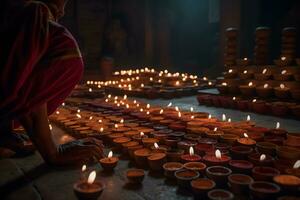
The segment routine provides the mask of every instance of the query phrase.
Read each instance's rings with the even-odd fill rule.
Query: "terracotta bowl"
[[[253,176],[254,180],[259,181],[272,181],[273,177],[280,174],[280,171],[274,168],[270,167],[264,167],[260,166],[258,167],[254,167],[252,170],[252,178]]]
[[[209,191],[207,195],[210,200],[221,200],[219,199],[226,200],[233,200],[235,195],[230,192],[226,190],[220,189],[214,189],[210,191]]]
[[[288,99],[290,96],[290,89],[286,88],[288,89],[283,90],[277,87],[274,88],[275,95],[277,98],[282,99]]]
[[[180,149],[171,149],[166,151],[167,159],[170,162],[179,162],[181,161],[181,157],[184,153],[184,150]]]
[[[231,148],[230,151],[233,159],[238,159],[245,160],[248,158],[248,154],[249,155],[253,152],[253,148],[252,147],[244,146],[235,146]]]
[[[251,174],[252,168],[255,166],[252,163],[246,160],[233,160],[229,161],[229,166],[232,170],[234,173]]]
[[[251,196],[254,198],[252,199],[263,200],[276,199],[276,198],[280,192],[280,187],[277,185],[273,183],[261,181],[256,181],[252,183],[251,183],[249,187]]]
[[[235,194],[245,195],[248,194],[249,190],[249,185],[255,181],[250,176],[242,174],[232,174],[228,176],[229,186],[230,184],[231,191]]]
[[[277,156],[280,158],[290,160],[296,160],[300,159],[300,150],[298,148],[283,146],[278,146],[277,149]]]
[[[257,93],[259,97],[265,98],[269,98],[273,96],[274,92],[273,94],[273,88],[270,87],[266,88],[265,88],[262,86],[258,87],[256,87],[256,93]]]
[[[287,105],[283,103],[279,102],[273,102],[275,103],[271,103],[270,106],[272,114],[276,116],[284,116],[288,115],[289,111],[289,109]]]
[[[239,75],[240,79],[244,80],[251,79],[253,78],[254,74],[250,72],[246,72],[248,73],[240,73]]]
[[[234,144],[236,142],[239,137],[239,136],[232,134],[225,134],[220,136],[220,141],[225,142],[223,143]]]
[[[247,85],[241,85],[240,87],[239,85],[240,91],[241,92],[243,96],[250,97],[254,96],[256,92],[256,88],[253,86],[254,87],[250,87]]]
[[[184,188],[189,188],[191,187],[190,183],[191,181],[196,179],[199,178],[200,175],[199,172],[185,169],[180,170],[175,172],[175,178],[176,176],[178,186]]]
[[[206,178],[197,178],[199,179],[192,180],[191,183],[192,188],[193,192],[194,193],[196,197],[200,197],[205,198],[207,197],[207,192],[213,189],[216,185],[214,181]]]
[[[144,180],[144,176],[145,176],[144,170],[140,169],[129,169],[128,171],[127,169],[126,175],[129,182],[135,184],[139,184]]]
[[[285,192],[287,194],[297,194],[298,190],[298,189],[300,186],[300,178],[296,177],[298,176],[288,175],[278,175],[274,177],[273,176],[273,181],[280,186],[284,193]]]
[[[182,164],[178,162],[167,162],[169,163],[165,163],[163,166],[164,171],[164,175],[168,178],[174,179],[176,178],[175,176],[175,172],[180,170],[183,169],[183,164]]]
[[[271,79],[272,75],[273,74],[269,74],[257,73],[258,74],[254,74],[255,79],[261,81],[263,81]]]
[[[274,80],[281,81],[288,81],[292,79],[293,75],[289,73],[285,74],[274,74],[273,76]]]
[[[186,169],[197,171],[202,175],[204,174],[206,167],[206,165],[204,163],[200,162],[189,162],[187,163],[186,163],[182,166]]]
[[[259,153],[260,152],[261,154],[265,154],[274,155],[272,156],[276,155],[276,151],[277,145],[273,143],[267,142],[259,142],[255,144],[257,145],[256,146]]]
[[[287,66],[291,64],[292,60],[288,59],[284,60],[279,59],[275,59],[274,62],[276,66],[283,67]]]
[[[215,181],[216,183],[219,187],[223,187],[226,186],[227,181],[227,177],[232,173],[232,170],[226,167],[220,166],[212,166],[207,168],[206,169],[206,173],[207,177]]]

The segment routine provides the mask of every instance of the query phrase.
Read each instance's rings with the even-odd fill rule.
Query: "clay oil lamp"
[[[240,99],[240,98],[233,96],[235,97],[233,97],[230,99],[228,99],[229,107],[232,108],[236,108],[237,107],[237,103]]]
[[[285,84],[280,84],[279,87],[276,87],[274,88],[275,96],[280,99],[288,99],[290,96],[290,88],[284,85]]]
[[[281,126],[279,121],[278,123],[277,121],[276,126],[274,129],[270,129],[266,134],[267,135],[271,135],[275,136],[274,135],[283,137],[287,137],[286,136],[288,132],[285,130],[279,127]]]
[[[196,145],[195,148],[196,153],[201,156],[206,156],[204,155],[208,153],[206,152],[213,152],[215,149],[213,145],[204,143],[200,143]]]
[[[186,169],[197,171],[202,175],[204,175],[205,169],[206,169],[206,165],[204,163],[200,162],[190,162],[186,163],[182,166]]]
[[[249,106],[250,110],[256,113],[263,114],[267,114],[269,111],[269,106],[268,106],[269,104],[262,100],[253,99],[252,102],[249,102],[250,105]]]
[[[258,73],[254,74],[255,79],[261,81],[269,80],[270,79],[272,75],[267,69],[263,69],[262,73]]]
[[[164,144],[172,148],[176,148],[179,141],[180,143],[181,139],[182,138],[177,137],[174,137],[170,136],[164,139]]]
[[[113,139],[113,143],[116,145],[116,149],[119,150],[123,149],[122,148],[122,145],[131,141],[131,139],[126,137],[121,137]]]
[[[126,176],[129,182],[129,183],[134,184],[138,184],[142,183],[142,182],[144,179],[145,174],[144,170],[140,169],[130,169],[126,171]]]
[[[129,153],[129,148],[134,147],[139,145],[139,143],[135,141],[130,141],[126,143],[124,143],[122,144],[123,154],[128,155]]]
[[[249,155],[253,152],[253,148],[249,146],[232,146],[230,150],[232,158],[235,159],[241,160],[245,160],[248,158],[248,154]]]
[[[273,156],[277,153],[276,152],[277,145],[273,143],[269,142],[258,142],[256,145],[257,150],[259,153],[266,154]]]
[[[173,179],[177,178],[175,176],[175,172],[183,169],[183,164],[182,164],[178,162],[168,162],[163,165],[164,173],[164,175],[168,178]]]
[[[142,141],[143,145],[147,148],[152,148],[150,147],[154,146],[154,143],[158,143],[160,141],[158,139],[154,138],[143,138]]]
[[[253,86],[253,82],[250,82],[246,85],[242,85],[240,86],[240,90],[243,96],[247,96],[247,97],[251,96],[250,97],[255,95],[255,89],[256,91],[255,86],[254,84]]]
[[[224,78],[229,79],[231,79],[236,78],[237,74],[237,72],[235,70],[231,69],[227,70],[229,71],[223,73],[224,77]]]
[[[243,138],[239,138],[237,141],[237,142],[239,145],[248,146],[252,147],[252,146],[256,145],[256,141],[250,138],[249,137],[247,133],[244,133],[244,137]]]
[[[215,129],[206,132],[206,135],[208,138],[219,139],[223,134],[224,136],[224,132],[220,130],[219,131],[217,127],[213,128]]]
[[[195,141],[191,141],[186,140],[178,142],[177,147],[179,148],[177,149],[182,149],[186,152],[189,152],[191,146],[192,147],[193,147],[197,145],[197,142]]]
[[[273,96],[273,88],[268,85],[270,84],[265,83],[267,84],[265,84],[262,86],[260,86],[256,87],[256,93],[257,93],[259,97],[265,98],[269,98],[269,97]]]
[[[102,167],[105,171],[113,171],[115,167],[116,167],[119,160],[117,157],[113,157],[113,153],[114,152],[110,151],[107,158],[103,158],[99,160],[101,161],[99,161]]]
[[[222,83],[218,85],[216,85],[217,88],[220,94],[227,94],[228,92],[228,84],[225,82]]]
[[[267,154],[253,153],[248,156],[249,161],[253,163],[256,166],[271,166],[273,165],[273,161],[274,161],[273,157]]]
[[[144,147],[141,145],[135,145],[137,146],[133,146],[127,147],[128,151],[128,154],[130,158],[134,160],[135,159],[134,152],[139,149],[142,149]]]
[[[280,74],[274,74],[273,77],[275,80],[280,81],[287,81],[291,80],[293,76],[292,76],[291,72],[290,74],[287,70],[282,70]]]
[[[235,194],[244,195],[249,193],[249,185],[255,181],[250,177],[250,176],[242,174],[232,174],[228,176],[228,179],[231,191]]]
[[[199,135],[195,134],[186,134],[184,135],[184,139],[186,139],[188,141],[198,141],[201,137]]]
[[[111,133],[113,134],[109,134],[108,137],[109,142],[112,142],[114,139],[124,137],[124,134],[122,133]]]
[[[137,131],[131,130],[133,131],[128,131],[123,133],[125,137],[131,138],[136,135],[137,135],[141,134]]]
[[[279,146],[283,145],[283,143],[285,139],[285,137],[281,136],[271,135],[267,135],[269,136],[265,136],[264,139],[265,142],[272,143],[276,145],[280,145]]]
[[[197,178],[199,179],[192,180],[191,183],[192,188],[193,192],[194,193],[196,197],[205,198],[207,197],[207,192],[213,189],[216,185],[214,181],[206,178]]]
[[[285,169],[285,173],[289,174],[290,175],[296,176],[300,178],[300,160],[298,160],[294,163],[293,168],[287,167],[289,168]]]
[[[194,149],[195,148],[191,147],[189,149],[189,154],[185,154],[181,156],[182,163],[183,162],[185,163],[190,162],[198,162],[202,159],[201,158],[199,155],[195,154],[194,153]]]
[[[292,60],[284,56],[283,56],[279,59],[275,59],[274,62],[276,66],[282,67],[287,66],[291,64]]]
[[[190,184],[192,180],[194,180],[198,178],[199,178],[200,175],[199,172],[191,170],[183,169],[175,172],[175,178],[176,176],[178,186],[182,188],[190,188],[191,186]]]
[[[287,136],[287,140],[285,142],[286,145],[296,147],[300,146],[300,135],[297,133],[288,133]]]
[[[257,181],[272,181],[272,178],[275,176],[281,174],[279,173],[281,172],[276,169],[271,167],[257,166],[252,169],[252,177]]]
[[[300,150],[298,148],[286,146],[278,146],[277,149],[277,156],[278,158],[292,161],[296,161],[296,160],[300,159]]]
[[[233,160],[229,161],[229,167],[231,168],[234,173],[251,174],[252,169],[254,166],[251,162],[244,160]]]
[[[164,153],[152,153],[152,155],[151,155],[146,159],[148,159],[148,163],[150,168],[150,170],[157,171],[164,169],[162,167],[165,162],[166,164],[166,154]]]
[[[151,149],[154,154],[155,153],[166,153],[167,150],[170,149],[168,146],[164,145],[159,145],[156,143],[155,142],[153,146],[151,146]]]
[[[134,155],[135,161],[137,165],[143,167],[147,167],[148,159],[147,159],[151,154],[152,156],[152,152],[151,150],[146,148],[141,148],[143,149],[139,149],[135,151],[134,150]]]
[[[291,90],[291,94],[292,98],[299,101],[300,99],[300,89],[295,89],[295,88]]]
[[[255,140],[257,142],[263,141],[264,139],[264,133],[260,132],[248,132],[248,134],[249,138]]]
[[[184,138],[184,137],[186,133],[185,132],[175,131],[176,132],[172,132],[168,135],[171,137],[177,138],[181,139]]]
[[[273,177],[273,181],[280,186],[283,191],[287,194],[296,194],[300,191],[298,189],[300,186],[300,178],[296,176],[290,175],[276,175],[278,176]]]
[[[234,194],[229,191],[222,189],[214,189],[210,191],[207,194],[207,195],[209,199],[210,200],[220,200],[218,199],[227,200],[233,200],[234,198]]]
[[[206,169],[206,173],[207,177],[211,179],[216,182],[216,183],[219,187],[223,187],[227,185],[227,179],[228,177],[232,172],[229,168],[221,166],[211,166],[207,168]]]
[[[203,157],[203,159],[207,166],[221,165],[224,166],[228,165],[228,164],[231,159],[230,157],[226,155],[222,155],[220,150],[217,149],[215,152],[215,155],[208,154]]]
[[[268,182],[262,181],[255,181],[249,185],[250,193],[253,199],[261,200],[276,199],[278,196],[280,192],[280,187],[276,184]]]
[[[165,138],[167,138],[172,131],[173,130],[168,129],[164,129],[166,130],[155,131],[150,134],[153,135],[154,138],[158,139],[160,143],[164,143]]]
[[[286,116],[288,115],[290,110],[286,103],[282,102],[272,102],[270,105],[271,110],[273,115],[278,116]]]
[[[184,150],[180,149],[169,149],[169,151],[168,149],[166,153],[167,155],[167,160],[170,162],[181,162],[181,156],[184,155]]]
[[[248,110],[248,103],[249,105],[248,100],[246,100],[240,99],[240,100],[236,102],[236,106],[238,109],[239,110],[245,111]]]
[[[132,136],[132,138],[133,140],[141,143],[143,138],[144,139],[148,138],[149,137],[142,132],[140,132],[140,134]]]
[[[237,65],[240,66],[246,66],[250,65],[251,61],[249,58],[245,57],[244,58],[238,59],[236,61]]]
[[[228,144],[234,144],[237,140],[239,137],[238,135],[230,134],[224,134],[220,136],[220,141]]]
[[[243,72],[239,74],[240,79],[245,80],[254,78],[253,77],[253,72],[247,71],[249,70],[244,70]]]
[[[98,198],[102,193],[105,187],[103,183],[99,181],[95,181],[96,177],[96,171],[92,171],[89,175],[87,180],[83,181],[79,181],[74,184],[73,186],[74,192],[78,199],[79,199],[86,200],[84,199],[94,200],[98,199]]]

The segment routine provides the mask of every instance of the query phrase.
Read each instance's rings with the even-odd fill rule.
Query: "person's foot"
[[[16,153],[16,156],[21,156],[30,154],[34,152],[35,150],[35,148],[33,144],[30,140],[28,136],[25,134],[24,134],[12,132],[9,133],[0,135],[0,147],[12,150],[13,151]]]

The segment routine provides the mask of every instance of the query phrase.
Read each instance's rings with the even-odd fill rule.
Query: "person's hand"
[[[65,164],[83,164],[92,161],[98,160],[105,156],[103,154],[103,149],[104,147],[101,141],[94,138],[84,138],[86,139],[75,140],[59,146],[56,158],[54,162],[56,162],[54,164],[64,165]]]

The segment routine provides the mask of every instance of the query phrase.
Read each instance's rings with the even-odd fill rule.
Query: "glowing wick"
[[[245,120],[250,121],[251,119],[250,115],[247,115],[247,119]]]
[[[167,106],[167,107],[171,107],[172,106],[172,102],[170,102]]]
[[[108,155],[108,158],[112,158],[113,156],[113,152],[111,150]]]
[[[262,74],[266,74],[267,70],[268,69],[264,69],[262,72]]]
[[[254,83],[250,82],[248,84],[249,87],[253,86],[253,84]]]
[[[194,110],[193,106],[192,108],[191,106],[190,111],[193,112]]]
[[[89,174],[87,182],[89,184],[93,184],[95,180],[96,176],[96,171],[93,171]]]
[[[160,148],[158,147],[160,146],[156,143],[154,143],[155,150],[156,149]]]
[[[215,133],[216,132],[218,128],[216,126],[214,129]]]
[[[280,127],[280,122],[277,122],[276,125],[276,129],[279,129]]]
[[[284,89],[285,87],[285,85],[284,84],[280,84],[280,89]]]
[[[283,75],[287,73],[287,72],[288,71],[284,70],[280,73]]]
[[[194,150],[192,146],[189,148],[189,152],[190,156],[193,156],[194,154]]]
[[[224,114],[222,114],[222,120],[225,121],[226,121],[226,115]]]
[[[212,117],[211,113],[210,115],[209,113],[208,119],[211,119]]]
[[[222,158],[221,153],[221,152],[218,148],[215,152],[215,154],[216,158],[221,159]]]
[[[248,138],[249,137],[247,133],[245,133],[243,134],[245,138]]]
[[[244,70],[243,73],[246,74],[247,74],[247,70]]]
[[[82,172],[86,171],[87,167],[86,165],[83,165],[81,170]]]
[[[264,154],[263,153],[260,157],[260,161],[264,161],[266,159],[266,155]]]
[[[160,111],[160,113],[161,115],[164,111],[162,108]]]
[[[265,89],[268,88],[268,84],[264,84],[264,86],[263,86]]]
[[[300,168],[300,160],[297,160],[293,166],[294,169]]]

